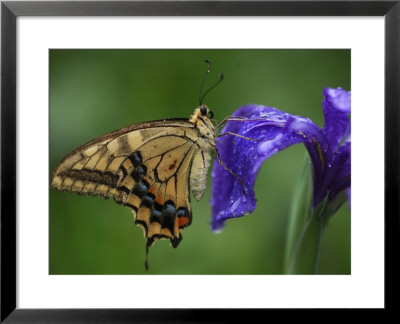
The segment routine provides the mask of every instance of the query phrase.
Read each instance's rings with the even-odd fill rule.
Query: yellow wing
[[[177,246],[182,238],[181,232],[184,227],[190,225],[192,217],[190,203],[190,187],[189,180],[191,167],[194,156],[200,150],[196,144],[197,136],[192,123],[184,119],[172,119],[138,124],[116,131],[91,141],[68,154],[58,165],[53,172],[51,183],[53,188],[84,194],[100,196],[106,198],[113,197],[116,202],[132,209],[135,219],[135,223],[143,228],[149,247],[156,239],[169,238],[173,247]]]

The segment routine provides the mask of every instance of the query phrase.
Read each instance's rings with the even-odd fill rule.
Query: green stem
[[[320,254],[323,229],[323,223],[322,218],[320,218],[314,214],[310,218],[305,224],[301,233],[292,252],[290,263],[286,273],[293,274],[313,274],[317,273],[318,263]]]
[[[324,226],[323,218],[321,218],[320,221],[320,226],[318,238],[316,250],[316,254],[314,262],[314,269],[313,273],[316,274],[317,274],[318,270],[319,258],[320,258],[321,246],[323,230],[323,224]]]
[[[286,243],[284,262],[284,273],[294,273],[294,262],[296,258],[296,255],[302,240],[312,219],[311,214],[312,185],[310,169],[310,161],[308,156],[306,156],[302,168],[302,170],[299,174],[293,194],[291,208],[289,212],[289,216],[287,228],[288,228]]]
[[[293,273],[295,265],[296,257],[297,259],[297,254],[302,243],[304,237],[308,229],[312,219],[312,217],[309,217],[309,218],[305,224],[297,240],[291,256],[290,258],[290,262],[288,268],[287,273]]]
[[[284,272],[287,274],[316,274],[318,270],[319,261],[321,253],[322,237],[326,221],[326,217],[330,214],[328,213],[329,205],[327,198],[318,206],[313,210],[312,205],[312,184],[310,172],[310,166],[307,160],[301,173],[296,186],[292,203],[292,208],[289,216],[288,231],[285,254]]]

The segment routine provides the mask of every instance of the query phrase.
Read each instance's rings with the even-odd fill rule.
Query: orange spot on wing
[[[158,183],[156,183],[150,187],[148,191],[148,192],[154,194],[152,195],[156,195],[160,187],[160,184]]]
[[[187,224],[188,222],[189,224],[189,219],[186,217],[180,217],[182,218],[178,218],[178,223],[179,227],[181,227]]]
[[[155,202],[156,202],[161,205],[163,205],[165,201],[165,193],[166,185],[167,184],[163,183],[158,191],[157,195],[156,196]]]

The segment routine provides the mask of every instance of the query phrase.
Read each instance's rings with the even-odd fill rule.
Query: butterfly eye
[[[200,111],[203,116],[207,115],[207,108],[205,106],[201,106],[200,109]]]
[[[214,116],[214,115],[212,111],[210,111],[208,112],[208,116],[211,120]]]

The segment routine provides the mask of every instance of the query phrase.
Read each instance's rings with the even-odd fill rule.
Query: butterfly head
[[[212,111],[210,110],[209,109],[206,105],[203,104],[198,107],[198,109],[199,109],[202,116],[206,116],[210,119],[212,119],[214,115]]]

